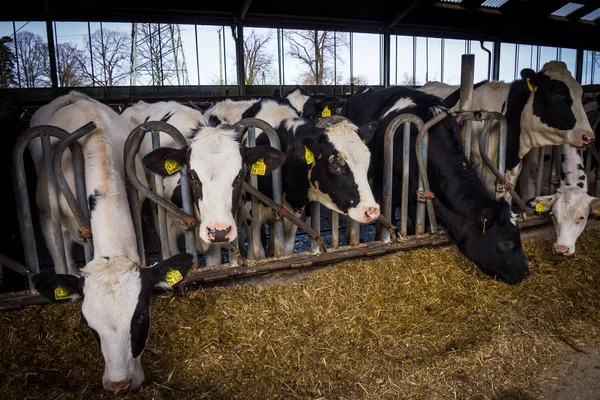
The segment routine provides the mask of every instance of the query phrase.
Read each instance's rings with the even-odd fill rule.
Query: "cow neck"
[[[521,161],[520,153],[521,125],[521,116],[525,106],[532,94],[526,87],[523,80],[516,80],[511,85],[506,104],[506,108],[505,117],[507,121],[508,129],[507,135],[506,164],[506,169],[511,170],[517,166]]]
[[[285,193],[285,197],[290,206],[297,212],[301,212],[310,201],[308,196],[309,186],[309,179],[311,171],[315,164],[313,163],[309,165],[306,162],[305,158],[294,157],[294,154],[287,152],[287,160],[282,169],[283,191]]]

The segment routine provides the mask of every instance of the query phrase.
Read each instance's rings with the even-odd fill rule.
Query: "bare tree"
[[[340,56],[340,50],[349,46],[348,33],[328,31],[317,31],[316,42],[315,40],[315,30],[303,30],[299,31],[285,31],[283,36],[287,39],[288,49],[288,55],[300,61],[308,67],[308,70],[301,74],[300,78],[300,82],[304,84],[334,84],[340,77],[339,70],[334,72],[334,60],[340,65],[344,63],[343,59]]]
[[[83,86],[89,84],[90,80],[85,76],[84,69],[80,61],[82,57],[83,52],[74,45],[70,43],[62,43],[57,45],[58,82],[60,86],[66,87],[77,86]],[[44,70],[49,80],[51,75],[48,59],[48,62],[44,64]]]
[[[103,86],[112,86],[122,84],[128,79],[130,71],[129,59],[130,55],[131,40],[127,32],[111,30],[97,30],[91,34],[91,40],[86,42],[86,52],[78,52],[78,60],[84,75],[96,85]]]
[[[247,85],[251,85],[256,84],[259,79],[263,78],[263,83],[267,76],[270,76],[272,72],[272,67],[274,60],[274,55],[267,52],[265,46],[271,41],[273,36],[271,32],[265,35],[261,35],[252,29],[249,35],[244,37],[244,65],[245,81]]]
[[[354,76],[356,77],[352,77],[351,82],[355,87],[364,86],[368,85],[368,80],[366,77],[362,76]]]
[[[9,36],[0,37],[0,87],[2,88],[17,87],[15,59],[15,55],[13,49],[12,40]]]
[[[45,67],[49,62],[49,58],[47,46],[40,36],[28,31],[24,31],[17,34],[17,39],[16,50],[19,63],[19,72],[21,79],[21,86],[26,88],[43,87],[49,87],[51,81],[45,71]]]

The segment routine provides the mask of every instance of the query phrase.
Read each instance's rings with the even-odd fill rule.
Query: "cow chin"
[[[144,373],[141,364],[140,357],[136,357],[129,360],[128,365],[128,373],[126,379],[115,380],[110,378],[109,369],[108,365],[106,366],[103,378],[103,388],[107,391],[113,393],[132,391],[139,389],[144,381]]]
[[[567,143],[576,148],[581,150],[587,148],[595,139],[594,133],[590,131],[591,132],[583,132],[569,131],[567,135]]]

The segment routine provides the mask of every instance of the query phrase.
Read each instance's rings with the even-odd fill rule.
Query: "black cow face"
[[[150,301],[152,288],[158,284],[171,286],[182,280],[192,266],[193,258],[191,254],[180,253],[149,268],[142,268],[125,257],[93,259],[81,271],[81,277],[43,272],[32,277],[35,288],[44,296],[52,301],[70,299],[75,294],[83,296],[82,309],[82,321],[89,326],[100,346],[105,362],[103,385],[106,390],[113,392],[133,390],[139,388],[144,378],[140,357],[145,348],[150,326]]]
[[[489,276],[509,284],[518,284],[530,274],[523,252],[519,230],[511,216],[509,204],[503,198],[491,207],[483,209],[477,219],[468,218],[448,209],[441,202],[434,198],[434,206],[437,215],[442,216],[444,226],[452,226],[453,238],[461,251],[467,258],[477,265],[480,270]]]

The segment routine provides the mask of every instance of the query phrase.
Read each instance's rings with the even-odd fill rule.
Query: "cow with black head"
[[[70,252],[74,243],[79,243],[79,226],[63,196],[59,197],[60,214],[51,213],[41,141],[34,139],[29,146],[38,179],[36,197],[42,231],[56,266],[60,250],[56,248],[53,226],[60,221],[70,275],[44,271],[31,277],[36,290],[52,301],[82,298],[82,321],[90,327],[100,347],[105,363],[102,385],[106,390],[115,393],[139,388],[144,379],[141,356],[145,348],[150,326],[150,302],[152,289],[157,285],[168,287],[182,280],[194,262],[190,254],[180,253],[149,268],[140,265],[135,232],[128,203],[123,155],[124,144],[129,132],[126,121],[109,107],[79,92],[72,91],[39,108],[31,118],[30,127],[50,125],[72,132],[93,121],[97,128],[80,139],[85,165],[85,188],[87,193],[93,242],[93,258],[79,270]],[[62,170],[72,190],[74,186],[73,163],[69,152],[63,156]]]
[[[521,243],[519,231],[508,204],[504,199],[496,200],[489,194],[464,154],[459,127],[454,118],[448,116],[429,130],[427,173],[430,189],[434,193],[433,204],[436,217],[463,254],[487,275],[510,284],[520,283],[529,273]],[[378,121],[377,130],[369,145],[373,156],[369,173],[377,199],[381,199],[383,184],[384,137],[390,123],[401,114],[414,114],[426,122],[439,113],[449,113],[441,98],[406,87],[392,87],[383,89],[351,95],[341,113],[358,125],[374,119]],[[411,124],[410,151],[410,169],[408,215],[413,226],[408,233],[413,235],[416,216],[418,168],[415,152],[417,129]],[[392,192],[392,211],[399,207],[401,198],[403,154],[402,149],[402,134],[397,133],[394,138],[394,150]]]
[[[286,153],[286,160],[282,167],[283,193],[284,206],[299,217],[304,211],[310,201],[316,201],[331,209],[362,223],[369,223],[379,217],[379,206],[374,199],[367,178],[367,172],[370,160],[370,153],[365,143],[369,141],[377,125],[371,122],[359,127],[347,121],[320,128],[310,119],[299,117],[295,108],[272,99],[263,99],[251,106],[241,117],[246,118],[257,118],[266,122],[275,129],[279,138],[282,151]],[[286,219],[284,223],[284,253],[293,254],[297,227]],[[278,217],[270,210],[261,206],[258,217],[250,214],[248,202],[245,208],[248,224],[258,223],[262,225]],[[259,189],[268,196],[272,197],[272,180],[264,176],[258,176]],[[261,131],[257,131],[256,144],[266,144],[270,140]],[[219,102],[213,108],[219,110]]]
[[[522,168],[522,158],[533,148],[550,145],[559,145],[567,143],[578,148],[584,148],[594,141],[595,135],[588,120],[582,101],[583,89],[568,70],[566,64],[561,61],[550,61],[545,64],[539,72],[526,68],[521,71],[521,79],[509,83],[501,82],[486,82],[476,87],[473,92],[472,109],[499,112],[505,116],[508,124],[506,171],[504,171],[506,180],[514,187]],[[422,86],[419,90],[446,98],[444,103],[454,105],[450,111],[457,111],[459,106],[460,89],[455,87],[453,92],[448,95],[448,85],[437,82],[431,82]],[[479,149],[479,139],[484,122],[474,121],[472,125],[471,160],[476,169],[481,166],[482,160]],[[494,123],[490,134],[489,145],[490,158],[494,161],[498,155],[499,124]],[[495,175],[486,167],[485,184],[491,194],[495,192]],[[509,199],[510,195],[506,192],[505,199]]]

